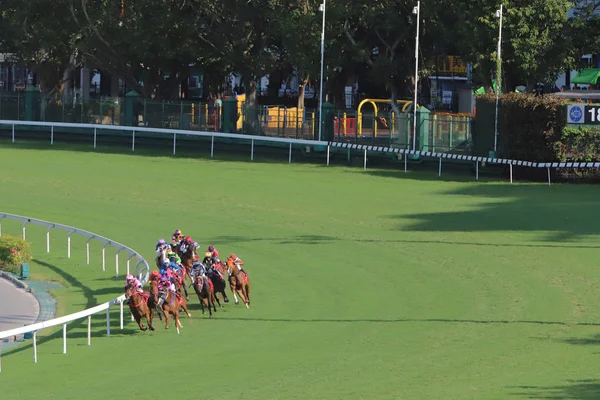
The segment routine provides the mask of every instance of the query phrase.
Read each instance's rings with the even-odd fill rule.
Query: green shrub
[[[32,258],[30,248],[30,243],[18,237],[7,235],[0,237],[0,269],[10,272],[18,273],[20,264],[29,262]]]
[[[600,129],[588,127],[581,127],[577,128],[564,128],[560,139],[554,145],[558,160],[566,162],[598,162],[600,159]],[[597,169],[589,169],[561,169],[559,175],[569,177],[593,179],[597,179],[600,175]]]
[[[544,162],[559,161],[554,144],[558,141],[566,125],[565,100],[552,96],[538,96],[533,94],[517,93],[507,93],[501,95],[499,100],[498,135],[498,157],[537,162]],[[495,93],[487,93],[477,97],[477,108],[475,140],[479,139],[483,146],[478,152],[484,154],[493,147],[495,108]]]

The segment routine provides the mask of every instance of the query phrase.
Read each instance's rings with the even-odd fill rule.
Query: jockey
[[[158,255],[160,251],[161,253],[163,249],[167,244],[165,240],[166,239],[160,238],[156,245],[156,251]]]
[[[212,266],[213,262],[212,258],[212,254],[211,253],[207,251],[203,259],[202,263],[207,266]]]
[[[183,238],[184,237],[182,232],[180,231],[182,230],[177,229],[173,234],[171,239],[173,244],[175,245],[179,243]]]
[[[128,274],[126,277],[126,284],[128,285],[130,284],[134,286],[140,294],[143,294],[143,287],[142,285],[137,278],[135,278],[132,274]]]
[[[161,278],[160,285],[163,290],[168,290],[174,293],[176,293],[176,288],[174,284],[170,279],[165,276],[164,276]]]
[[[154,269],[150,275],[150,276],[149,280],[152,281],[156,280],[160,280],[161,276],[160,272],[155,270]]]
[[[244,262],[234,253],[230,255],[229,258],[233,260],[233,262],[240,272],[246,273],[246,271],[240,266],[244,265]]]
[[[218,264],[221,262],[218,257],[219,257],[219,253],[213,245],[210,245],[207,250],[207,254],[210,253],[211,261],[212,259],[213,264]]]
[[[194,275],[201,275],[205,277],[207,272],[205,266],[201,263],[197,261],[195,261],[192,266],[191,274]]]
[[[174,262],[179,265],[181,264],[181,259],[177,253],[171,250],[167,250],[167,259]]]

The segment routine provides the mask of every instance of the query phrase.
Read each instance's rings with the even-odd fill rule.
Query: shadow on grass
[[[576,345],[600,345],[600,334],[597,334],[587,338],[574,338],[558,339],[557,341],[569,344]],[[600,398],[600,394],[599,392],[599,397],[597,398]]]
[[[86,302],[82,310],[98,305],[94,295],[101,294],[107,294],[115,290],[118,296],[120,292],[118,288],[112,289],[102,289],[98,291],[94,291],[72,275],[61,269],[49,263],[35,259],[36,263],[51,270],[61,277],[71,287],[80,289],[84,296]],[[87,318],[82,319],[70,322],[67,326],[67,338],[83,338],[87,337]],[[99,334],[98,330],[102,328],[106,329],[106,321],[105,314],[100,314],[103,316],[92,316],[92,336],[95,337]],[[30,342],[24,345],[12,348],[4,352],[4,355],[9,355],[32,349],[34,343]],[[49,341],[62,337],[62,330],[58,330],[52,334],[38,338],[37,344],[41,345]],[[111,327],[119,327],[119,317],[118,312],[115,318],[114,312],[111,312]],[[115,336],[130,334],[137,330],[125,329],[114,331]],[[126,311],[125,318],[129,315]],[[107,293],[98,293],[105,291]],[[102,322],[99,321],[102,317]]]
[[[600,326],[600,322],[595,323],[589,322],[571,323],[556,321],[517,320],[480,320],[458,319],[444,319],[440,318],[422,319],[363,319],[359,318],[355,319],[310,319],[274,318],[231,317],[225,319],[231,321],[244,321],[265,322],[288,323],[378,323],[389,324],[412,323],[443,323],[466,324],[520,324],[543,325],[572,326]]]
[[[511,395],[520,396],[532,399],[560,399],[583,400],[600,399],[600,380],[594,379],[584,379],[582,380],[575,380],[567,381],[568,383],[564,385],[550,386],[546,387],[540,386],[523,386],[511,387],[510,389],[515,389],[519,391]]]
[[[525,248],[559,248],[582,249],[599,249],[600,245],[582,245],[566,243],[558,245],[550,244],[531,244],[509,243],[484,243],[453,241],[431,240],[390,239],[347,239],[333,236],[311,235],[299,235],[299,236],[287,238],[270,238],[239,236],[222,236],[207,238],[203,241],[209,242],[222,243],[267,242],[271,242],[278,245],[287,244],[303,244],[310,245],[321,244],[331,242],[342,242],[347,241],[363,243],[396,243],[419,244],[434,244],[449,245],[490,247]]]
[[[479,205],[468,210],[403,214],[391,216],[398,219],[411,220],[415,222],[406,222],[398,226],[398,231],[450,232],[483,232],[496,231],[549,232],[546,240],[563,242],[584,236],[600,234],[600,226],[591,222],[590,217],[596,214],[598,207],[598,188],[590,185],[562,185],[550,187],[539,185],[523,185],[488,184],[467,186],[439,193],[444,196],[466,196],[470,198],[479,197],[483,200]]]

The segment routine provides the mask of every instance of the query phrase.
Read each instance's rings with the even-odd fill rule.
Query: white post
[[[68,234],[68,255],[67,253],[68,258],[71,258],[71,236],[74,232],[73,231]]]
[[[47,253],[51,252],[50,251],[50,228],[51,230],[50,226],[47,230],[46,235],[46,243]]]
[[[132,152],[134,152],[135,148],[135,131],[133,131],[132,136]]]
[[[120,329],[123,330],[124,328],[124,308],[123,301],[121,301],[120,304]]]
[[[251,161],[255,160],[254,159],[254,139],[252,139],[251,142]]]
[[[323,0],[323,2],[320,6],[320,10],[323,14],[322,19],[322,24],[321,47],[321,55],[320,78],[320,84],[319,107],[319,118],[318,137],[318,141],[321,141],[322,133],[322,126],[323,120],[322,115],[323,93],[324,69],[325,33],[326,9],[326,0]]]
[[[550,167],[547,168],[548,180],[548,184],[550,187],[551,183],[551,180]]]
[[[92,345],[91,344],[91,316],[92,315],[88,316],[88,346]]]
[[[480,162],[476,161],[476,179],[478,182],[479,178],[479,163]]]
[[[442,159],[440,156],[439,163],[439,169],[438,176],[441,176],[442,170]]]
[[[211,139],[211,158],[213,158],[214,154],[214,136],[212,136]]]
[[[94,237],[90,237],[86,242],[86,260],[88,266],[90,263],[90,242],[93,238]]]
[[[366,171],[367,163],[367,149],[365,149],[364,152],[364,156],[363,169],[365,169]]]
[[[327,166],[331,165],[330,164],[330,147],[331,146],[327,145]]]
[[[510,174],[510,183],[513,183],[513,167],[512,162],[509,166]]]
[[[37,363],[37,331],[34,331],[33,334],[33,341],[34,359],[34,363]]]
[[[120,276],[119,275],[119,251],[121,250],[118,250],[115,255],[115,261],[116,273],[116,277]]]
[[[52,124],[51,129],[51,145],[53,145],[54,133],[54,127]]]
[[[173,136],[173,155],[176,155],[176,133],[174,133]]]
[[[416,28],[415,51],[415,64],[414,87],[413,112],[413,142],[412,147],[414,151],[416,148],[416,141],[417,119],[417,106],[418,94],[417,96],[418,88],[418,81],[419,59],[419,41],[420,19],[420,1],[418,1],[416,6],[413,10],[413,14],[416,14],[417,22]]]
[[[15,126],[13,123],[12,128],[12,143],[15,143]]]
[[[105,270],[105,250],[109,243],[107,243],[103,246],[102,251],[102,268],[104,272]]]
[[[292,157],[292,144],[290,141],[289,148],[289,162],[291,165]]]
[[[97,129],[98,128],[94,127],[94,133],[93,142],[94,150],[97,146]]]
[[[407,165],[408,155],[408,151],[405,151],[404,154],[404,172],[407,173]]]
[[[63,354],[67,354],[67,324],[63,324]]]
[[[26,238],[26,223],[24,223],[22,227],[22,237],[24,241]]]
[[[499,32],[497,48],[497,62],[500,66],[500,68],[495,69],[498,76],[496,76],[496,91],[495,114],[495,124],[494,147],[494,152],[498,151],[497,150],[498,128],[498,116],[499,96],[501,89],[501,51],[502,32],[503,10],[503,4],[501,4],[499,9],[496,13],[496,17],[499,18]]]
[[[110,337],[110,308],[107,308],[106,311],[106,323],[107,333],[107,337]]]

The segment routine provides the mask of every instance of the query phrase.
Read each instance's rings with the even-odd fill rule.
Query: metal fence
[[[221,104],[186,101],[151,100],[139,98],[96,98],[82,104],[71,96],[54,97],[35,92],[31,93],[17,92],[13,93],[0,93],[0,120],[82,123],[123,126],[128,125],[150,128],[186,130],[209,132],[223,132],[223,110]],[[354,112],[335,111],[333,120],[324,125],[322,140],[377,145],[409,149],[412,145],[414,127],[412,113],[402,113],[395,116],[393,112],[376,114],[362,113],[359,120]],[[236,133],[293,139],[314,140],[318,138],[319,110],[291,108],[276,105],[249,107],[240,101],[235,129]],[[418,150],[470,154],[472,138],[470,115],[424,114],[417,121]],[[126,117],[127,107],[131,107],[129,122]]]

